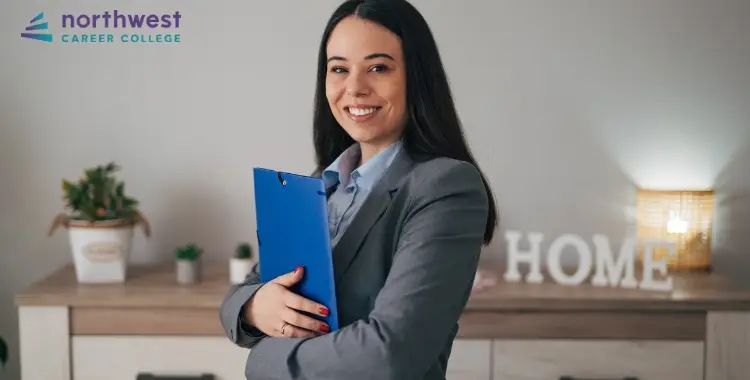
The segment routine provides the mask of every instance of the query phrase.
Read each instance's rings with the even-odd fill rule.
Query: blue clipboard
[[[305,266],[304,278],[290,290],[304,297],[324,305],[329,309],[329,315],[325,317],[304,312],[302,313],[327,323],[333,332],[339,328],[331,244],[329,235],[327,201],[324,182],[319,178],[261,168],[253,168],[260,275],[261,282],[268,282],[281,275],[291,272],[299,265]]]

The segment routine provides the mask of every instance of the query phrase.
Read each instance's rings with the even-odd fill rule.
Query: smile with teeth
[[[381,108],[377,106],[371,106],[369,107],[346,107],[347,112],[351,115],[357,117],[362,117],[369,116]]]

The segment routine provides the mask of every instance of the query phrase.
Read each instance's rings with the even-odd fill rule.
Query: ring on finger
[[[284,335],[285,335],[285,329],[289,324],[286,322],[284,322],[280,330],[281,334]]]

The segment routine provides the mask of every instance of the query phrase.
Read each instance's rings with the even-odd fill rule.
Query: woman
[[[457,322],[469,296],[482,244],[491,242],[497,220],[492,193],[465,142],[436,44],[422,15],[405,0],[350,0],[342,4],[329,20],[320,45],[314,121],[314,138],[318,168],[316,174],[323,178],[329,190],[329,212],[338,303],[340,330],[331,333],[325,324],[303,312],[325,316],[327,309],[286,289],[304,277],[304,267],[266,283],[260,283],[257,267],[244,283],[231,288],[221,307],[221,321],[228,337],[236,344],[251,349],[246,365],[247,379],[335,379],[348,380],[379,379],[444,379],[446,365],[458,327]]]

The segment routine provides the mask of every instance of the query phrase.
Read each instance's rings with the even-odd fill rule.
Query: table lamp
[[[637,225],[638,259],[642,264],[644,251],[643,243],[648,240],[674,243],[675,253],[670,256],[667,248],[657,246],[653,248],[653,256],[655,261],[665,259],[668,268],[675,271],[688,270],[709,270],[711,266],[711,243],[714,208],[714,195],[712,190],[698,191],[671,191],[639,189],[637,199]]]

